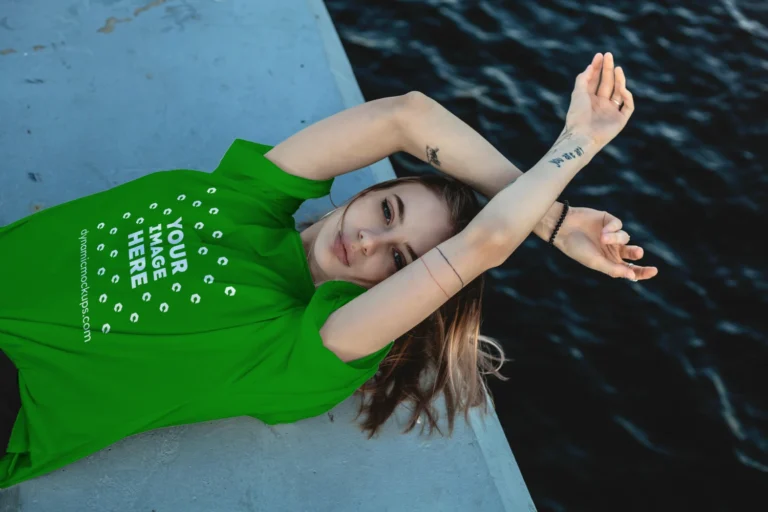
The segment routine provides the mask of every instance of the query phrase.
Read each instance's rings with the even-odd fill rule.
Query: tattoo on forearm
[[[548,161],[554,164],[560,169],[562,163],[566,160],[570,160],[574,159],[583,155],[584,153],[583,149],[579,145],[572,151],[563,153],[558,157]]]
[[[439,151],[439,148],[432,148],[428,146],[427,147],[426,149],[427,153],[427,159],[428,163],[433,164],[439,167],[440,163],[437,156],[437,152]]]

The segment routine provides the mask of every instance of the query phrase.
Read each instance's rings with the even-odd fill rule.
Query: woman
[[[623,264],[643,257],[641,248],[627,246],[628,236],[617,217],[590,209],[571,208],[557,231],[563,208],[554,201],[578,171],[624,127],[634,108],[621,68],[614,69],[611,54],[598,54],[576,81],[564,131],[546,156],[523,176],[482,138],[433,101],[418,93],[369,102],[312,125],[275,147],[236,140],[213,173],[185,170],[156,172],[115,188],[44,210],[0,229],[0,348],[3,352],[5,453],[0,460],[0,487],[4,488],[64,466],[128,436],[157,428],[250,414],[269,424],[291,422],[325,413],[359,389],[370,397],[364,427],[372,436],[400,402],[410,398],[416,404],[408,431],[424,411],[431,427],[436,426],[431,403],[441,391],[446,395],[451,431],[455,414],[485,403],[484,372],[496,375],[504,354],[494,341],[478,336],[483,271],[500,265],[533,231],[582,264],[615,277],[649,279],[657,269]],[[336,209],[299,234],[292,216],[304,200],[327,195],[335,176],[365,166],[404,149],[458,179],[427,177],[392,180],[362,191],[343,209]],[[492,198],[481,210],[469,186]],[[494,344],[501,357],[485,352],[478,341]],[[420,382],[433,371],[431,383]]]

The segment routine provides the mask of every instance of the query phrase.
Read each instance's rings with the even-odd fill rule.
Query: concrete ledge
[[[183,168],[211,171],[236,137],[273,145],[308,125],[364,100],[328,14],[321,0],[246,1],[226,0],[72,0],[66,5],[50,0],[32,0],[7,4],[2,16],[11,30],[0,30],[0,109],[6,122],[0,124],[0,226],[45,208],[107,189],[157,170]],[[483,421],[474,413],[470,427],[459,419],[452,439],[400,434],[408,411],[402,407],[377,438],[368,441],[353,421],[358,399],[349,399],[327,415],[273,428],[247,416],[158,430],[130,437],[57,471],[1,492],[0,511],[185,511],[435,511],[531,511],[535,509],[495,414]],[[332,195],[338,205],[369,184],[395,177],[388,159],[336,179]],[[306,202],[296,215],[299,221],[323,213],[332,206],[327,197]]]

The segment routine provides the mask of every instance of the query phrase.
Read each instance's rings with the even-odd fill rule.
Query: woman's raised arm
[[[344,361],[355,360],[377,351],[415,327],[441,306],[463,286],[485,271],[501,264],[529,234],[549,206],[581,168],[585,166],[596,152],[596,146],[588,137],[575,135],[557,142],[551,151],[529,171],[495,196],[461,232],[424,254],[420,258],[357,297],[331,314],[319,332],[324,345]],[[561,156],[565,154],[575,155],[566,159]]]
[[[320,120],[294,134],[263,155],[287,173],[316,180],[332,178],[367,166],[400,151],[407,152],[447,174],[465,183],[490,199],[523,173],[479,134],[446,109],[420,92],[413,91],[403,95],[381,98],[352,107]],[[562,204],[556,201],[532,231],[543,240],[549,238],[562,210]]]
[[[535,166],[493,197],[464,230],[426,253],[420,258],[343,306],[330,315],[320,330],[324,345],[345,361],[355,360],[377,351],[415,327],[435,311],[466,284],[488,269],[501,264],[522,242],[574,176],[586,165],[597,152],[622,130],[634,108],[631,95],[624,87],[618,88],[613,98],[598,97],[587,89],[593,68],[589,67],[577,77],[566,122],[566,129],[551,149]],[[624,100],[626,112],[621,113],[616,97]]]
[[[409,108],[402,110],[399,121],[403,140],[401,150],[470,186],[489,199],[494,196],[524,174],[487,140],[463,121],[435,100],[416,90],[406,94],[410,102]],[[550,237],[562,211],[563,203],[554,201],[545,214],[532,230],[538,237],[545,240]]]

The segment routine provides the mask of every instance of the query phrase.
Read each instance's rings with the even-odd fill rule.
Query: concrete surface
[[[68,0],[3,0],[0,11],[0,226],[42,209],[103,190],[157,170],[184,168],[212,171],[231,142],[238,137],[274,145],[311,123],[365,101],[322,0]],[[531,511],[535,509],[495,413],[482,422],[476,414],[470,427],[459,419],[453,439],[400,434],[407,410],[402,409],[377,438],[368,441],[353,422],[357,399],[349,399],[327,415],[271,428],[252,418],[242,417],[158,430],[133,436],[53,473],[12,487],[0,494],[0,511],[157,511]],[[370,167],[336,178],[332,194],[337,205],[371,183],[395,177],[387,158]],[[332,206],[327,197],[306,202],[297,214],[297,221],[327,211]]]

